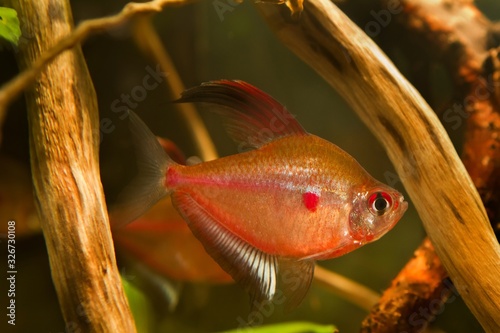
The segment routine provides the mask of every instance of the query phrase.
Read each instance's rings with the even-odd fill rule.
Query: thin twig
[[[314,275],[316,281],[333,293],[343,298],[356,305],[362,309],[368,311],[377,303],[381,295],[363,285],[334,272],[328,270],[316,264]]]
[[[186,89],[174,65],[172,60],[167,51],[164,47],[152,23],[150,15],[134,19],[133,34],[135,41],[142,51],[144,53],[154,61],[158,63],[162,69],[167,74],[166,78],[168,90],[171,100],[178,99],[181,92]],[[202,160],[207,161],[212,160],[217,158],[217,152],[208,132],[202,120],[193,105],[189,103],[178,103],[174,104],[179,111],[197,149],[199,155]]]

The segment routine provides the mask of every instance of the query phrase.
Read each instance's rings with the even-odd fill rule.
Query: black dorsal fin
[[[245,147],[257,148],[276,139],[291,135],[302,135],[307,133],[303,128],[284,106],[263,91],[243,81],[233,80],[219,80],[204,83],[199,86],[191,88],[183,92],[181,98],[175,102],[199,102],[215,104],[222,107],[212,110],[224,117],[226,122],[226,130],[233,140]]]

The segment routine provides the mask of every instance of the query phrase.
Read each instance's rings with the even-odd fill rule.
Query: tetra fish
[[[378,239],[393,227],[406,211],[408,204],[399,192],[371,177],[353,157],[332,143],[306,132],[293,116],[276,100],[250,84],[240,81],[221,80],[209,82],[185,91],[178,102],[202,102],[218,105],[216,112],[225,118],[229,135],[243,147],[252,147],[252,150],[191,166],[177,165],[165,153],[150,130],[135,114],[130,113],[131,130],[137,142],[140,162],[139,176],[124,196],[132,204],[127,209],[135,218],[163,196],[171,195],[174,205],[186,221],[190,229],[220,266],[248,291],[256,304],[273,298],[279,290],[285,298],[286,308],[293,308],[301,302],[308,290],[313,276],[314,261],[337,257]]]

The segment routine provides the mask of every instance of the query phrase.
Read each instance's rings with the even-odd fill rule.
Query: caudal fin
[[[165,176],[168,166],[175,163],[165,152],[155,136],[138,116],[133,112],[129,110],[129,124],[137,162],[138,174],[134,180],[128,185],[118,197],[117,201],[111,210],[110,217],[112,228],[117,228],[125,225],[133,221],[142,215],[158,201],[170,193],[165,186]]]

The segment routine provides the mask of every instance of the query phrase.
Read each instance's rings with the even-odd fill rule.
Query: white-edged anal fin
[[[285,303],[285,310],[290,310],[294,308],[302,301],[308,290],[313,276],[314,262],[310,260],[297,260],[282,258],[266,253],[247,243],[226,228],[188,193],[176,190],[172,196],[174,205],[185,219],[194,235],[200,240],[208,254],[250,294],[252,307],[257,308],[263,301],[272,301],[279,290],[280,294],[279,304]]]

